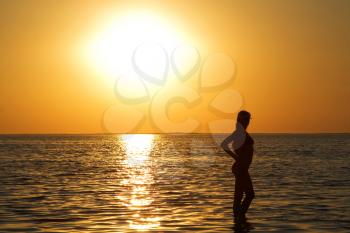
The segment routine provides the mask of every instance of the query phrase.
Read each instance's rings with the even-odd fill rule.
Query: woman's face
[[[242,117],[240,120],[240,122],[245,129],[247,128],[250,122],[250,116],[246,116],[248,117]]]
[[[250,121],[249,117],[248,119],[245,119],[244,122],[244,124],[245,122],[244,127],[247,128],[250,122]]]

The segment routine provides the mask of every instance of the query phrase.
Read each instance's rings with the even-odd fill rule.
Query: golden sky
[[[240,108],[252,112],[251,132],[350,132],[350,110],[348,106],[350,85],[350,0],[317,1],[306,0],[236,1],[232,0],[208,1],[80,1],[0,1],[0,133],[85,133],[126,132],[132,119],[140,121],[135,132],[168,132],[166,119],[174,123],[174,132],[185,132],[191,127],[185,123],[189,118],[199,125],[195,132],[211,132],[207,125],[217,120],[220,126],[213,131],[228,132],[234,129],[234,114],[217,114],[207,106],[213,98],[226,90],[237,91],[243,102]],[[165,87],[155,87],[156,91],[150,91],[150,99],[143,102],[122,101],[116,93],[116,78],[131,59],[127,56],[123,57],[121,50],[133,46],[132,42],[142,41],[144,35],[146,40],[159,38],[169,56],[172,46],[185,42],[198,50],[201,59],[197,71],[186,81],[177,81],[173,69],[170,73]],[[221,86],[207,90],[198,89],[199,79],[206,75],[220,81],[228,72],[219,65],[210,71],[203,65],[218,54],[232,58],[234,66],[234,79]],[[187,106],[175,99],[165,111],[162,102],[168,95],[191,96],[193,104]],[[165,66],[160,59],[144,59],[146,63],[157,68]],[[222,98],[219,104],[231,107],[241,101]],[[105,116],[110,108],[115,112],[110,116]],[[139,94],[139,89],[124,94]],[[143,89],[133,82],[132,87]],[[114,63],[118,71],[113,73]],[[182,84],[195,91],[193,93]],[[179,68],[189,63],[184,62]],[[152,90],[152,85],[146,84]]]

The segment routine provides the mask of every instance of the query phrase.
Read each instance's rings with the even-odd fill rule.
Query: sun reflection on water
[[[125,148],[126,158],[126,162],[128,166],[132,166],[145,165],[147,164],[144,164],[148,159],[153,146],[154,135],[150,134],[143,134],[139,135],[123,135],[122,138],[123,143]]]
[[[131,229],[141,231],[146,231],[160,226],[160,218],[154,215],[157,213],[156,208],[151,206],[154,200],[151,190],[154,182],[154,178],[151,171],[150,162],[151,162],[149,156],[153,148],[154,140],[155,136],[151,134],[143,134],[139,135],[122,135],[121,140],[124,146],[125,151],[124,168],[126,176],[120,183],[125,187],[126,192],[122,192],[118,194],[117,198],[122,201],[123,205],[133,212],[132,218],[128,220],[129,226]]]

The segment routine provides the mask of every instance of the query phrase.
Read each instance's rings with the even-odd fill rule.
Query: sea
[[[231,171],[233,159],[220,149],[219,145],[226,135],[222,134],[110,134],[107,135],[0,135],[0,232],[145,232],[324,232],[350,232],[350,134],[251,134],[255,141],[253,161],[249,170],[255,192],[255,198],[252,202],[247,214],[247,222],[239,225],[233,221],[232,209],[234,190],[234,177]]]

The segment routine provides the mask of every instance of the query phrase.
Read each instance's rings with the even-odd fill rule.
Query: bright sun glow
[[[114,80],[121,76],[133,76],[132,71],[133,70],[131,62],[132,55],[138,47],[139,53],[137,59],[137,64],[142,68],[146,68],[146,72],[156,76],[161,75],[164,70],[164,53],[161,49],[165,50],[169,53],[177,46],[183,42],[183,37],[179,32],[174,30],[174,25],[169,24],[165,19],[149,12],[139,11],[134,12],[130,12],[116,18],[110,22],[100,31],[96,35],[90,42],[87,49],[87,57],[91,65],[95,67],[100,73],[113,79]]]
[[[123,135],[122,138],[123,141],[125,146],[125,151],[127,156],[127,160],[126,161],[129,167],[130,166],[134,166],[143,165],[143,164],[148,158],[152,148],[154,137],[154,135],[150,134],[141,134],[139,135]]]
[[[122,135],[121,139],[125,149],[125,164],[126,168],[125,173],[125,177],[120,184],[125,187],[124,192],[118,192],[116,196],[129,210],[135,213],[132,219],[128,220],[130,229],[137,231],[144,231],[156,228],[160,226],[161,217],[157,216],[157,207],[150,205],[154,202],[154,197],[152,194],[151,189],[154,183],[154,178],[150,168],[150,154],[153,149],[154,139],[155,141],[155,135],[149,134],[138,134],[136,135]],[[147,212],[147,215],[141,214]],[[152,211],[148,211],[151,207]]]

